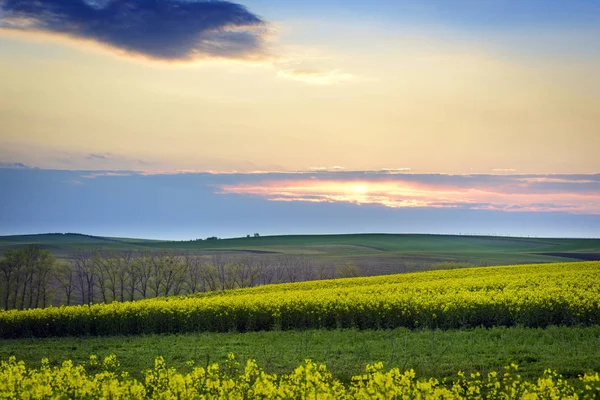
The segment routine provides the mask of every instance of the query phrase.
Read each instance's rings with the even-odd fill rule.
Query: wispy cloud
[[[353,173],[354,177],[350,176],[339,178],[329,175],[312,176],[310,180],[300,177],[293,179],[289,176],[284,178],[224,185],[219,186],[222,193],[260,196],[271,201],[292,202],[296,201],[365,204],[373,204],[393,208],[418,207],[500,210],[509,212],[528,211],[546,212],[553,211],[588,214],[600,214],[600,181],[598,175],[592,175],[586,181],[578,176],[570,179],[568,175],[557,178],[549,178],[544,176],[484,175],[465,176],[413,175],[378,176],[374,173],[367,173],[361,179],[357,173]],[[559,182],[564,186],[556,186]]]
[[[544,176],[523,176],[518,178],[518,180],[529,183],[579,183],[577,184],[586,183],[597,183],[597,180],[593,179],[588,179],[579,177],[561,176],[550,176],[546,175]]]
[[[80,178],[89,179],[94,179],[98,177],[102,177],[109,176],[107,177],[124,176],[130,176],[134,173],[128,172],[122,172],[108,171],[104,171],[102,172],[95,172],[80,176],[82,177]]]
[[[409,172],[413,169],[406,167],[404,168],[384,168],[378,171],[379,172],[387,174],[404,174]]]
[[[152,159],[147,160],[122,154],[104,151],[84,151],[68,150],[40,145],[0,141],[0,161],[0,167],[5,164],[5,167],[34,168],[62,170],[105,171],[117,171],[142,170],[163,168],[162,164]]]
[[[107,160],[109,157],[109,155],[95,154],[91,153],[87,155],[86,158],[90,160],[98,160],[96,159],[103,160]]]
[[[0,162],[0,168],[4,168],[21,169],[27,169],[32,168],[21,162]]]
[[[354,80],[355,76],[351,74],[345,73],[338,70],[301,69],[283,69],[278,72],[278,76],[281,78],[288,79],[304,83],[318,85],[328,85],[341,83]]]
[[[266,54],[264,39],[267,31],[265,22],[243,6],[229,1],[214,0],[210,1],[194,0],[86,0],[1,0],[0,5],[0,30],[25,33],[48,34],[67,38],[77,41],[91,41],[113,50],[117,53],[164,61],[192,61],[209,58],[242,59],[261,57]]]
[[[309,168],[310,171],[319,172],[340,172],[346,170],[346,168],[342,166],[338,166],[336,165],[337,166],[327,167],[313,167]],[[307,172],[305,171],[298,171],[301,172]]]
[[[139,159],[123,155],[106,152],[107,153],[91,153],[67,152],[59,151],[52,155],[52,162],[60,166],[59,169],[88,170],[97,170],[101,171],[112,170],[140,170],[150,168],[152,164]]]

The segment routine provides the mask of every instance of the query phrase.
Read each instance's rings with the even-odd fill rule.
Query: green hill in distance
[[[450,263],[467,263],[475,265],[490,265],[588,260],[600,260],[600,239],[530,238],[512,237],[411,234],[354,234],[332,235],[295,235],[184,241],[172,241],[103,237],[73,233],[59,234],[0,236],[0,252],[10,248],[19,248],[33,243],[50,251],[58,258],[66,258],[75,251],[87,249],[128,250],[138,251],[163,249],[209,256],[220,254],[264,257],[299,256],[309,257],[319,264],[340,265],[350,262],[361,267],[366,274],[402,272]]]

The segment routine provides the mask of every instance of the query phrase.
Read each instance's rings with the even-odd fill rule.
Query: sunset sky
[[[211,235],[238,236],[259,230],[268,234],[377,232],[482,233],[551,236],[600,236],[600,6],[599,0],[427,0],[423,1],[249,0],[239,3],[185,0],[0,0],[0,234],[78,231],[91,234],[185,239]]]

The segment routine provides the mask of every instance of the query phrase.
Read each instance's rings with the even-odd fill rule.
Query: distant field
[[[349,261],[361,267],[365,274],[386,274],[421,270],[445,262],[457,262],[478,265],[493,265],[553,262],[573,260],[600,260],[600,239],[563,239],[433,235],[393,234],[311,235],[283,236],[193,241],[167,241],[121,238],[110,238],[71,234],[48,234],[44,235],[0,236],[0,252],[8,248],[18,248],[30,244],[38,244],[44,249],[50,250],[57,258],[65,258],[74,251],[93,248],[119,250],[168,249],[205,255],[222,254],[256,256],[270,256],[301,255],[310,258],[320,265],[341,265]]]

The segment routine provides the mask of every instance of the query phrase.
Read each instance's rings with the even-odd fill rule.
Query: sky
[[[59,232],[179,239],[213,236],[234,237],[258,231],[264,234],[377,232],[462,233],[578,237],[600,237],[600,34],[600,0],[551,0],[297,1],[249,0],[240,2],[179,0],[0,0],[0,234]]]

